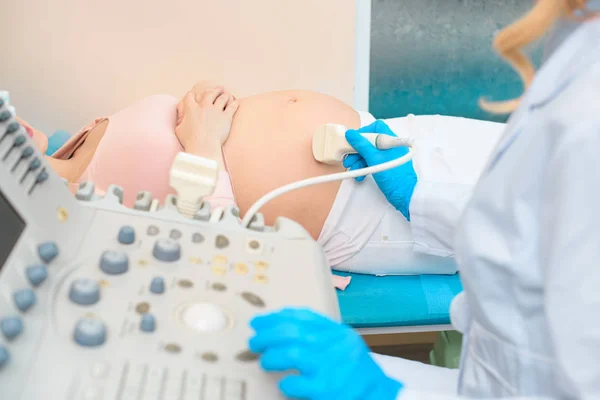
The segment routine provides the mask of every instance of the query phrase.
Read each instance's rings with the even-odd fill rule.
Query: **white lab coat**
[[[465,291],[452,303],[451,316],[454,327],[464,333],[460,372],[428,366],[420,377],[414,377],[412,362],[378,358],[386,372],[406,384],[398,396],[400,400],[474,398],[538,399],[600,399],[600,19],[585,24],[567,39],[540,71],[519,109],[513,116],[474,189],[466,185],[445,185],[437,188],[435,182],[419,182],[410,208],[417,250],[423,251],[455,253]],[[439,377],[449,385],[458,384],[453,388],[430,384]]]

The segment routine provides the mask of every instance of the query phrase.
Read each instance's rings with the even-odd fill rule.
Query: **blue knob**
[[[1,369],[9,362],[10,358],[9,352],[8,351],[5,347],[0,345],[0,369]]]
[[[7,317],[3,318],[0,322],[0,330],[7,340],[12,340],[19,336],[23,331],[23,323],[20,317],[13,316],[11,317]]]
[[[16,137],[15,138],[13,142],[13,146],[15,147],[19,147],[25,143],[26,141],[26,139],[24,135],[20,135]]]
[[[0,122],[5,122],[13,115],[10,112],[5,110],[0,113]]]
[[[22,151],[21,156],[22,159],[25,159],[29,157],[33,154],[34,151],[33,151],[32,147],[28,146]]]
[[[11,122],[7,127],[5,133],[7,134],[11,134],[17,131],[22,126],[17,122]],[[10,112],[9,115],[10,117]]]
[[[181,253],[181,249],[180,245],[177,241],[170,239],[158,239],[154,246],[153,251],[153,256],[157,259],[164,262],[171,262],[179,260]]]
[[[100,267],[102,271],[106,273],[111,275],[115,275],[122,274],[128,271],[129,264],[129,260],[127,254],[123,252],[111,251],[106,251],[101,255]]]
[[[144,332],[154,332],[156,328],[156,321],[154,316],[150,314],[146,313],[147,314],[143,314],[140,325],[140,329]]]
[[[49,174],[44,170],[43,169],[37,177],[35,182],[38,184],[40,184],[44,182],[49,178]]]
[[[36,296],[32,289],[27,288],[25,289],[18,289],[13,292],[13,299],[16,306],[21,312],[27,312],[36,302]]]
[[[59,252],[56,243],[52,242],[45,242],[38,246],[38,252],[39,256],[45,263],[49,263],[56,258]]]
[[[33,265],[26,268],[26,275],[29,281],[33,286],[37,287],[47,279],[48,275],[48,268],[44,265]]]
[[[79,305],[92,305],[96,303],[100,300],[100,286],[97,282],[90,279],[78,279],[72,283],[70,288],[69,297],[71,301]]]
[[[134,243],[135,239],[135,232],[133,227],[129,226],[122,226],[118,234],[118,239],[119,243],[124,244],[130,244]]]
[[[156,294],[160,294],[164,293],[165,289],[165,283],[163,278],[161,277],[156,277],[151,280],[150,290],[151,292]]]
[[[84,347],[95,347],[103,345],[105,343],[107,334],[106,327],[102,321],[94,318],[82,318],[76,324],[74,332],[74,338],[75,342]]]
[[[41,166],[41,163],[39,159],[37,158],[35,158],[30,162],[28,170],[33,171],[37,169]]]

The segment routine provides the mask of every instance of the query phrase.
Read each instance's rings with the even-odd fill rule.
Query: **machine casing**
[[[217,223],[185,218],[176,211],[176,197],[170,196],[160,211],[150,212],[144,202],[145,194],[140,194],[139,211],[121,206],[122,190],[116,186],[110,187],[103,199],[95,196],[89,185],[82,187],[75,198],[38,152],[23,160],[24,148],[35,146],[30,139],[15,148],[16,136],[25,135],[24,129],[6,135],[9,120],[0,124],[0,193],[6,200],[0,212],[16,212],[25,226],[0,269],[0,321],[14,316],[22,321],[23,331],[11,340],[0,332],[0,346],[7,350],[10,358],[0,369],[0,399],[5,400],[109,400],[158,399],[167,400],[267,400],[281,398],[276,383],[279,376],[265,373],[260,369],[255,355],[247,351],[247,342],[252,333],[248,323],[253,316],[289,306],[310,307],[335,319],[340,318],[337,300],[331,281],[331,273],[320,247],[300,225],[281,217],[273,227],[264,226],[259,218],[250,229],[241,228],[236,208],[229,208]],[[215,304],[227,318],[227,327],[216,332],[198,332],[184,322],[183,315],[188,308],[201,303]],[[75,341],[75,326],[83,319],[92,319],[106,328],[105,343],[97,346],[82,346]],[[100,300],[91,305],[77,305],[70,297],[73,283],[84,278],[100,285]],[[106,251],[127,255],[128,271],[118,274],[108,274],[99,266]],[[158,240],[180,249],[180,256],[175,261],[162,261],[155,254]],[[16,306],[14,294],[23,289],[34,291],[36,303],[24,312]],[[26,271],[32,265],[45,265],[49,276],[38,286],[33,285]],[[143,314],[151,314],[157,320],[154,332],[142,332],[140,325]],[[53,243],[59,251],[54,259],[45,262],[39,245]],[[164,278],[165,293],[151,293],[150,284],[154,277]],[[123,227],[135,232],[135,240],[130,244],[120,243],[119,234]],[[0,215],[0,237],[10,242],[11,235],[19,233],[3,225],[4,217]],[[29,169],[35,157],[42,163],[33,171]],[[47,179],[36,183],[43,171]]]

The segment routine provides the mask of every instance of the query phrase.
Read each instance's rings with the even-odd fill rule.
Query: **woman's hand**
[[[233,96],[220,87],[204,91],[202,94],[192,91],[188,92],[178,107],[179,120],[176,129],[176,134],[186,152],[194,153],[206,146],[213,147],[223,145],[227,139],[231,128],[233,117],[238,109],[239,103]]]

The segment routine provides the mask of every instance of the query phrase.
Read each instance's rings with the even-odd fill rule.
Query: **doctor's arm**
[[[458,400],[462,398],[453,393],[441,394],[432,383],[432,392],[422,387],[422,383],[439,376],[424,377],[419,379],[420,387],[414,387],[389,377],[375,361],[363,340],[352,328],[306,309],[286,309],[266,315],[255,317],[250,324],[256,333],[249,341],[249,350],[260,354],[260,366],[268,372],[297,372],[283,377],[279,384],[280,391],[287,397],[295,399],[328,400]],[[543,398],[527,397],[517,397],[504,400],[552,400]],[[444,368],[430,366],[434,369],[444,370]]]
[[[553,385],[558,387],[558,392],[551,397],[512,397],[511,400],[526,400],[591,399],[600,397],[600,294],[600,208],[600,173],[597,151],[600,147],[599,120],[582,124],[559,137],[558,150],[547,167],[549,174],[542,186],[544,202],[541,206],[542,222],[537,228],[540,233],[540,244],[541,264],[544,269],[545,299],[544,309],[548,322],[546,334],[554,352]],[[407,387],[398,398],[402,400],[452,400],[456,396],[438,396],[413,390]]]
[[[600,208],[600,173],[597,151],[600,147],[599,120],[588,122],[564,134],[552,161],[548,168],[550,175],[545,185],[543,216],[541,246],[542,262],[545,267],[545,306],[548,319],[548,335],[553,345],[556,359],[555,381],[561,391],[560,395],[565,398],[587,399],[600,397],[600,315]]]

